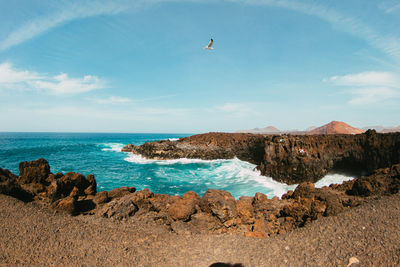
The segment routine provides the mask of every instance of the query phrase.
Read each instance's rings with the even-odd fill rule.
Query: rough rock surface
[[[106,192],[99,192],[95,195],[87,193],[87,189],[96,184],[95,178],[91,175],[86,176],[78,173],[56,174],[48,173],[48,177],[42,176],[38,179],[31,177],[30,181],[37,185],[40,181],[45,190],[32,195],[35,202],[47,204],[57,211],[74,215],[81,214],[96,214],[101,217],[112,218],[119,220],[127,220],[132,217],[141,218],[167,226],[170,230],[180,234],[201,233],[232,233],[243,234],[250,237],[265,237],[285,233],[299,227],[303,227],[313,221],[324,217],[336,215],[348,209],[359,205],[372,198],[398,193],[400,189],[400,164],[395,164],[389,168],[379,169],[370,175],[346,182],[341,185],[331,185],[330,187],[316,188],[313,183],[307,182],[300,184],[293,192],[291,191],[279,198],[268,199],[266,195],[257,192],[254,197],[242,197],[238,200],[234,199],[228,191],[209,189],[202,198],[193,192],[188,192],[181,197],[162,194],[155,194],[147,189],[138,191],[133,187],[125,187]],[[0,192],[24,199],[21,194],[28,194],[17,181],[28,181],[19,178],[8,171],[0,169]],[[38,170],[46,169],[47,161],[41,160],[24,164],[24,166],[35,166]],[[43,172],[37,172],[40,176]]]
[[[214,159],[230,159],[235,157],[257,164],[262,161],[263,153],[263,142],[264,138],[262,135],[252,134],[246,134],[236,133],[232,134],[222,133],[209,133],[205,134],[201,134],[179,139],[176,141],[163,140],[158,142],[146,143],[140,146],[136,146],[129,144],[121,150],[125,152],[131,152],[142,155],[147,158],[158,159],[196,158],[211,160]]]
[[[293,184],[309,181],[314,183],[329,172],[342,172],[359,176],[372,173],[376,169],[389,167],[400,162],[400,133],[378,134],[372,129],[363,134],[351,135],[268,135],[225,133],[211,133],[191,136],[175,141],[161,141],[144,144],[140,146],[128,145],[126,151],[131,151],[147,158],[156,159],[194,158],[209,159],[227,159],[235,157],[256,164],[263,175],[270,176],[278,181]]]

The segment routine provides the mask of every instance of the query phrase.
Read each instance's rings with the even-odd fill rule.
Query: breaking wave
[[[100,150],[105,151],[110,151],[121,152],[121,149],[125,146],[121,143],[103,143],[99,145],[101,146],[99,147],[104,147]]]

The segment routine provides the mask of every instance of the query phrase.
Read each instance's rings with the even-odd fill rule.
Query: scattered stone
[[[351,257],[350,259],[349,257],[349,261],[347,267],[349,267],[354,264],[359,264],[359,260],[355,257]]]

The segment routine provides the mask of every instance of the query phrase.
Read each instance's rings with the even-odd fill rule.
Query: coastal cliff
[[[230,159],[236,157],[242,160],[256,164],[263,175],[270,176],[275,180],[289,184],[294,184],[307,181],[314,182],[320,179],[329,172],[339,172],[359,176],[370,173],[379,168],[385,168],[400,162],[400,133],[379,134],[372,129],[363,134],[351,135],[340,134],[334,135],[272,135],[229,133],[209,133],[191,136],[174,141],[165,140],[156,142],[146,143],[140,146],[128,145],[121,151],[139,154],[149,159],[167,159],[186,158],[215,159]]]

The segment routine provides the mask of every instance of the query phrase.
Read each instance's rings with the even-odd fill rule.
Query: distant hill
[[[398,132],[400,132],[400,126],[398,126],[394,128],[386,128],[381,131],[383,133]]]
[[[364,130],[373,129],[380,133],[385,133],[396,132],[400,132],[400,126],[396,127],[392,127],[376,126],[369,126],[367,127],[363,127],[362,129]]]
[[[332,121],[332,122],[317,128],[306,133],[309,135],[326,134],[359,134],[364,132],[365,131],[351,126],[343,122],[336,121]]]
[[[381,132],[386,129],[385,128],[385,127],[380,125],[378,126],[371,126],[363,127],[362,130],[366,131],[370,129],[373,129],[377,131],[377,132]]]
[[[239,130],[235,132],[237,133],[247,133],[264,134],[280,134],[281,132],[280,130],[273,126],[268,126],[264,128],[257,128],[245,130]]]

